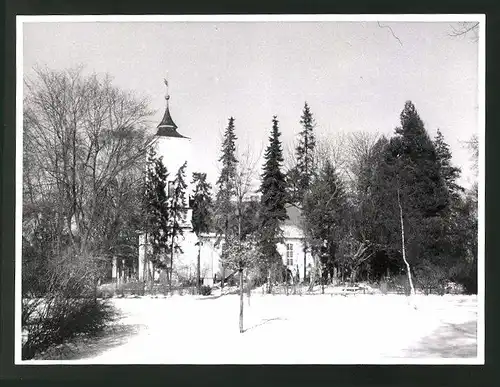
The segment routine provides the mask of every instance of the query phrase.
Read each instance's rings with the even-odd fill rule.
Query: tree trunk
[[[357,274],[357,270],[356,268],[352,268],[351,271],[351,286],[355,286],[354,285],[356,281]]]
[[[247,287],[247,296],[248,306],[250,306],[251,290],[251,284],[248,275],[248,270],[246,271]]]
[[[313,290],[316,277],[317,263],[317,258],[318,257],[314,256],[313,257],[314,264],[311,270],[311,275],[309,287],[309,291],[311,291]]]
[[[398,187],[397,194],[398,202],[400,213],[401,232],[402,240],[402,255],[407,269],[407,273],[411,292],[411,295],[415,296],[415,290],[414,288],[412,279],[410,266],[406,258],[405,247],[405,236],[404,231],[403,212],[400,197],[400,192]]]
[[[222,291],[224,287],[225,273],[225,266],[226,265],[222,264],[222,268],[221,273],[222,271],[221,282],[221,289]]]
[[[172,294],[172,285],[173,269],[173,265],[174,247],[174,236],[172,236],[172,240],[170,248],[171,248],[170,255],[170,272],[168,278],[169,292],[171,296]]]
[[[243,281],[243,270],[241,269],[239,270],[240,290],[240,306],[239,323],[239,327],[240,333],[243,333],[243,310],[244,304],[243,300],[244,296]]]
[[[304,262],[303,277],[304,284],[306,280],[306,268],[307,262],[306,264],[307,252],[307,244],[305,240],[304,239],[303,248],[304,257],[303,255]]]
[[[289,293],[289,289],[288,272],[288,268],[287,266],[285,273],[285,280],[286,292],[287,297]]]
[[[199,241],[197,263],[197,293],[200,294],[201,286],[201,270],[200,266],[201,248],[201,241]]]

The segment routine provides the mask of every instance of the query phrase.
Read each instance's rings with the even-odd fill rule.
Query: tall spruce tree
[[[398,174],[401,184],[408,190],[412,190],[414,199],[413,204],[424,216],[432,216],[437,215],[450,203],[444,180],[441,175],[441,165],[435,148],[414,105],[411,101],[407,101],[400,117],[401,121],[401,127],[395,129],[396,136],[390,141],[393,154],[398,163]]]
[[[201,235],[210,231],[211,221],[212,204],[211,191],[212,187],[207,181],[206,177],[207,177],[206,173],[193,173],[193,177],[192,184],[194,184],[194,190],[192,202],[192,222],[193,232],[198,236],[197,277],[197,287],[199,292],[201,284],[200,279],[200,263],[201,247],[203,242]]]
[[[262,178],[260,190],[261,194],[261,200],[259,248],[263,258],[263,262],[268,271],[268,277],[270,280],[272,271],[281,263],[281,256],[277,249],[277,244],[282,243],[283,239],[282,222],[288,218],[286,210],[287,197],[285,176],[281,169],[283,161],[282,145],[280,139],[281,134],[279,130],[278,119],[274,115],[272,128],[268,146],[265,153],[265,162],[263,168]],[[267,291],[271,292],[271,280]]]
[[[299,203],[303,203],[304,196],[310,187],[315,173],[314,156],[315,146],[316,144],[314,130],[316,124],[309,106],[306,101],[300,121],[303,129],[299,134],[299,141],[296,150],[298,181],[296,196],[296,201]]]
[[[289,201],[295,206],[302,210],[304,203],[304,198],[310,187],[315,175],[315,147],[316,143],[314,131],[316,124],[313,115],[307,102],[305,102],[300,121],[303,130],[299,134],[299,139],[295,150],[296,164],[287,172],[287,184],[289,195]],[[304,238],[303,247],[304,271],[303,275],[305,281],[306,275],[306,260],[308,248],[306,240]]]
[[[236,142],[237,138],[235,134],[234,118],[230,117],[227,128],[225,129],[224,138],[221,149],[221,157],[218,159],[221,164],[221,170],[220,175],[216,183],[217,187],[217,191],[215,205],[214,225],[219,239],[223,239],[225,243],[222,246],[223,259],[227,253],[228,242],[231,236],[234,232],[235,206],[234,202],[236,197],[235,182],[238,161],[235,156],[236,150]],[[222,261],[222,270],[221,287],[224,288],[225,272],[224,258]]]
[[[168,201],[166,189],[168,176],[168,172],[161,159],[157,157],[156,153],[152,147],[148,154],[147,172],[145,181],[144,196],[145,227],[147,244],[152,247],[152,256],[149,260],[153,265],[153,269],[158,268],[168,268],[166,262],[170,247],[169,241],[170,231],[169,225],[170,221],[170,213],[168,207]],[[147,272],[148,280],[154,280],[154,269],[151,276]],[[148,250],[146,247],[146,256]]]
[[[441,170],[441,174],[448,189],[451,198],[456,199],[460,193],[464,192],[464,188],[458,185],[457,182],[460,176],[461,171],[459,167],[453,166],[451,161],[452,157],[449,145],[445,141],[444,137],[438,128],[437,134],[434,140],[434,145],[436,152],[437,157]]]
[[[185,181],[185,172],[187,165],[186,161],[179,169],[176,174],[176,176],[172,183],[172,189],[170,193],[169,204],[169,241],[170,245],[169,250],[170,254],[169,287],[171,292],[172,284],[173,264],[174,254],[177,253],[184,253],[178,242],[179,238],[183,236],[183,229],[185,226],[187,211],[186,191],[187,185]]]

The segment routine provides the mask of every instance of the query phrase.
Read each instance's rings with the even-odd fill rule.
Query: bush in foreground
[[[23,300],[22,311],[22,326],[26,339],[22,345],[22,356],[23,360],[31,359],[37,354],[46,350],[51,346],[61,344],[76,336],[83,335],[92,335],[102,331],[109,322],[113,320],[115,314],[112,308],[107,302],[90,298],[68,298],[57,295],[40,299]]]
[[[211,294],[211,290],[212,290],[210,286],[204,285],[200,287],[200,294],[204,296],[212,295]]]

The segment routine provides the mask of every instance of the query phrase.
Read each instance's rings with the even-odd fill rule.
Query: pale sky
[[[299,121],[304,102],[308,102],[318,124],[317,131],[323,135],[354,131],[377,132],[390,135],[399,124],[399,115],[407,99],[413,101],[432,138],[440,128],[451,147],[455,163],[462,168],[464,185],[471,176],[469,153],[461,144],[478,131],[478,44],[470,40],[450,37],[450,22],[400,22],[382,23],[390,26],[403,45],[385,28],[380,28],[375,22],[205,22],[60,22],[24,24],[23,69],[25,75],[31,75],[35,65],[61,69],[85,65],[88,72],[110,73],[116,86],[134,91],[150,100],[150,108],[156,110],[152,130],[159,124],[165,106],[163,77],[169,76],[171,113],[182,134],[193,139],[193,169],[208,173],[212,183],[217,177],[220,136],[230,116],[234,116],[238,141],[243,149],[249,144],[257,152],[266,147],[273,114],[278,116],[283,141],[290,144],[300,130]]]

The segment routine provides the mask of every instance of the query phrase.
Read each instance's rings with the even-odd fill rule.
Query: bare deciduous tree
[[[374,151],[374,147],[380,137],[378,133],[362,132],[352,132],[347,135],[346,144],[345,148],[346,148],[345,172],[354,190],[358,188],[363,179],[363,175],[366,171],[366,164],[373,157]]]
[[[238,239],[241,240],[245,239],[246,235],[244,235],[243,223],[246,207],[245,201],[252,200],[248,197],[251,193],[255,192],[258,187],[258,163],[262,154],[262,148],[256,155],[249,146],[244,150],[237,149],[237,158],[239,161],[237,168],[234,184],[236,193],[236,207],[238,223]],[[251,287],[250,279],[248,275],[248,269],[246,269],[246,275],[248,291],[247,292],[248,302],[250,305]],[[246,219],[247,221],[251,221],[250,219]]]
[[[101,77],[95,74],[84,76],[83,68],[60,71],[37,69],[35,79],[25,79],[24,118],[24,146],[26,164],[23,177],[28,184],[24,201],[30,201],[34,204],[47,198],[51,199],[56,220],[58,240],[55,251],[56,256],[62,256],[63,244],[61,238],[63,234],[69,239],[67,244],[74,254],[84,260],[90,260],[108,256],[115,245],[120,226],[131,219],[124,219],[123,208],[118,207],[133,196],[133,190],[139,186],[146,150],[152,139],[145,133],[150,113],[145,99],[140,99],[113,86],[109,76]]]
[[[257,251],[257,245],[255,240],[253,237],[249,236],[243,241],[232,236],[229,239],[227,250],[227,254],[223,256],[223,263],[229,268],[238,272],[239,276],[239,289],[240,301],[239,324],[240,333],[244,333],[243,324],[243,314],[244,304],[243,300],[244,296],[243,278],[244,271],[250,269],[258,262],[259,258]]]
[[[249,146],[244,151],[237,148],[237,154],[238,164],[236,168],[236,173],[234,177],[234,184],[236,195],[236,207],[238,223],[238,233],[239,239],[242,239],[242,223],[244,207],[244,202],[249,199],[249,195],[258,189],[258,163],[262,154],[262,148],[259,153],[260,154],[255,155]]]

